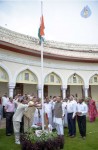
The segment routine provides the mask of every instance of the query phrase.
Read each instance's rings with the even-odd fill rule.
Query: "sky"
[[[61,42],[69,43],[88,44],[98,44],[98,0],[43,0],[43,10],[45,29],[45,40],[51,40]],[[34,37],[38,38],[38,29],[40,25],[41,9],[41,0],[0,0],[0,26],[2,26],[11,30]],[[90,17],[86,18],[81,17],[81,12],[85,6],[88,6],[92,12]]]

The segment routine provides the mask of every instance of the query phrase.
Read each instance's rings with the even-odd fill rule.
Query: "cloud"
[[[55,1],[44,0],[44,6],[43,13],[44,11],[45,29],[45,39],[50,40],[61,41],[75,43],[81,43],[98,44],[98,24],[97,20],[98,16],[97,10],[98,6],[98,2],[92,2],[88,1],[88,5],[89,5],[91,10],[92,10],[92,16],[87,19],[82,18],[80,14],[80,13],[83,8],[87,3],[86,1],[79,2],[74,0],[67,1],[59,0],[61,1],[53,0]],[[36,38],[38,34],[38,30],[40,23],[41,9],[40,0],[24,0],[24,2],[21,0],[9,0],[3,1],[4,0],[0,1],[0,25],[8,28],[14,31],[21,33],[30,35]]]

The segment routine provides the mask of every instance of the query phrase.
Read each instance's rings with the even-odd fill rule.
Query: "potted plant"
[[[44,131],[40,130],[36,130],[32,128],[30,128],[27,133],[26,133],[22,135],[21,136],[21,146],[22,150],[53,150],[62,149],[64,146],[64,137],[62,136],[58,136],[56,131],[52,132],[49,132],[45,130]]]

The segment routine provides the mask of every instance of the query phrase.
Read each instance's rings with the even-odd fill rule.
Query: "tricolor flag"
[[[43,39],[45,26],[44,25],[44,18],[42,14],[41,19],[40,27],[38,31],[38,36],[40,40],[40,44],[43,40],[45,39]]]

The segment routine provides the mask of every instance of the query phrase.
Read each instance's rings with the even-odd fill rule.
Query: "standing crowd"
[[[49,97],[45,97],[44,102],[44,107],[43,105],[44,111],[44,121],[46,129],[52,129],[50,130],[56,129],[59,136],[64,136],[64,127],[68,127],[68,136],[72,138],[76,137],[76,120],[77,120],[79,131],[82,138],[85,139],[86,135],[86,116],[88,115],[90,122],[91,122],[95,121],[97,113],[96,104],[95,106],[95,101],[88,97],[85,101],[83,98],[76,100],[74,96],[70,95],[69,97],[64,99],[64,100],[59,96]],[[37,126],[41,126],[42,124],[42,107],[41,100],[38,98],[32,95],[28,95],[26,94],[22,96],[21,94],[16,95],[13,99],[12,97],[8,98],[6,92],[2,98],[0,98],[0,124],[2,117],[7,119],[6,120],[6,135],[8,136],[12,135],[14,130],[15,139],[15,143],[20,145],[20,133],[23,132],[27,132],[29,127]]]

